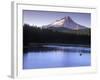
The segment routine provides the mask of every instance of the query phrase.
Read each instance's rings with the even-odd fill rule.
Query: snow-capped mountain
[[[61,19],[59,20],[57,20],[52,23],[48,25],[47,24],[47,28],[54,28],[52,27],[57,28],[62,28],[60,27],[65,28],[71,30],[77,30],[84,29],[88,28],[84,26],[77,23],[73,20],[72,20],[70,16],[66,16],[68,17],[65,16],[65,17]]]

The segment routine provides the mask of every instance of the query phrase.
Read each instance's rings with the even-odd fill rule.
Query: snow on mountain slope
[[[71,19],[72,18],[68,16],[66,17],[65,15],[65,17],[59,20],[57,20],[54,22],[46,26],[49,27],[62,27],[73,30],[78,30],[88,28],[86,27],[81,25],[75,22]]]

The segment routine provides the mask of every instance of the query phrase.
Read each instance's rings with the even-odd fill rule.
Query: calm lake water
[[[47,45],[43,45],[45,46],[38,47],[34,47],[31,49],[27,50],[27,52],[24,52],[23,59],[23,69],[34,69],[38,68],[36,69],[41,68],[50,68],[65,67],[75,67],[86,66],[90,66],[91,64],[91,59],[90,48],[84,47],[80,47],[76,46],[78,47],[72,46],[74,47],[70,46],[61,46]]]

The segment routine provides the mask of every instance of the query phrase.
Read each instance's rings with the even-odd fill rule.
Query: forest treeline
[[[26,46],[30,44],[31,43],[55,43],[70,44],[79,44],[90,45],[91,42],[90,38],[91,40],[91,35],[83,35],[70,33],[66,32],[62,32],[51,30],[47,28],[42,28],[35,26],[31,26],[27,24],[24,24],[23,27],[23,45]]]

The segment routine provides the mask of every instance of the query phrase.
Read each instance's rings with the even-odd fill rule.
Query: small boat
[[[80,53],[80,56],[82,56],[82,53]]]

